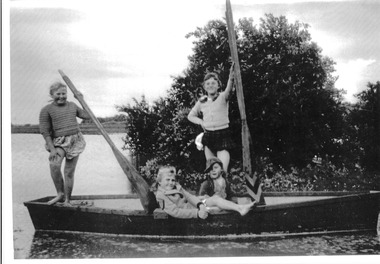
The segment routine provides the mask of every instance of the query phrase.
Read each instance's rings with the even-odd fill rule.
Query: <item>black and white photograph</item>
[[[154,263],[303,263],[307,262],[378,263],[380,250],[380,0],[113,0],[2,0],[2,263],[51,261],[55,263],[71,262]]]

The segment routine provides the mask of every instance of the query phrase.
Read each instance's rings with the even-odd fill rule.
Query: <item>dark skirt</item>
[[[203,145],[208,147],[211,151],[215,153],[215,152],[223,150],[229,150],[235,147],[235,143],[233,141],[231,136],[231,132],[229,128],[213,131],[205,131],[202,139],[202,143]]]

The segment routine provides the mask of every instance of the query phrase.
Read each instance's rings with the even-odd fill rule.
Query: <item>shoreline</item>
[[[11,130],[11,134],[40,134],[39,127],[39,125],[32,125],[26,124],[28,125],[12,125]],[[120,133],[126,133],[126,123],[122,122],[108,122],[106,123],[102,123],[103,126],[107,133],[111,134]],[[99,129],[98,129],[94,123],[86,123],[84,124],[79,124],[80,129],[83,134],[86,135],[100,135]]]

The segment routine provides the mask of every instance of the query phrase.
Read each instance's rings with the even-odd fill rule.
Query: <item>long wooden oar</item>
[[[157,206],[155,195],[151,192],[149,187],[145,180],[141,177],[137,171],[130,163],[124,155],[120,152],[111,139],[102,125],[99,121],[95,116],[83,98],[69,78],[60,70],[58,70],[63,79],[68,86],[74,94],[77,99],[90,116],[92,120],[95,124],[110,146],[119,164],[123,170],[130,182],[131,182],[132,186],[139,196],[142,205],[144,209],[147,213],[151,213]]]
[[[252,167],[250,146],[251,144],[251,137],[246,117],[244,96],[239,62],[237,48],[236,40],[233,22],[232,12],[230,0],[226,0],[226,15],[228,35],[229,44],[231,53],[232,59],[235,64],[234,69],[235,80],[236,86],[236,91],[239,109],[242,125],[242,145],[243,167],[243,171],[245,172],[245,176],[247,191],[256,201],[264,202],[263,200],[261,186],[259,180],[253,172]]]

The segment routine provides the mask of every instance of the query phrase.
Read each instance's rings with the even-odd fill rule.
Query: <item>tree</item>
[[[327,154],[333,157],[339,146],[332,139],[341,137],[342,133],[341,127],[343,110],[341,92],[334,88],[335,80],[332,76],[334,62],[330,59],[322,56],[320,48],[312,41],[307,29],[307,25],[299,23],[289,24],[285,17],[276,18],[272,15],[268,15],[262,21],[259,29],[253,26],[252,19],[241,19],[236,30],[239,54],[248,122],[252,136],[254,156],[259,157],[263,156],[268,157],[276,164],[286,166],[291,165],[302,166],[308,163],[314,154]],[[177,77],[170,93],[179,97],[185,97],[193,105],[202,92],[200,84],[205,71],[211,70],[221,72],[222,78],[226,83],[229,53],[226,28],[222,21],[211,21],[205,28],[199,29],[188,35],[196,38],[194,50],[194,55],[190,57],[190,65],[183,77]],[[236,135],[240,135],[240,123],[236,99],[231,102],[230,112],[231,126]]]
[[[110,117],[97,117],[100,123],[115,122],[125,122],[126,118],[124,115],[120,114],[121,115],[117,115]],[[90,123],[94,123],[92,119],[86,119],[81,122],[83,124]]]
[[[248,123],[253,141],[253,158],[268,157],[274,164],[286,167],[307,165],[315,154],[324,154],[335,157],[340,145],[334,139],[341,138],[343,132],[340,125],[343,121],[344,108],[342,104],[341,92],[334,88],[335,80],[332,76],[334,61],[321,55],[321,49],[312,41],[307,29],[308,25],[297,22],[290,24],[285,17],[275,17],[269,13],[257,28],[251,19],[241,19],[235,29],[237,40]],[[202,28],[198,28],[186,36],[194,39],[193,55],[189,56],[189,65],[182,75],[174,77],[172,86],[168,92],[168,96],[154,103],[157,116],[156,125],[151,128],[159,147],[155,149],[163,161],[176,162],[177,166],[190,167],[199,171],[204,168],[204,155],[197,151],[193,143],[196,135],[201,131],[200,127],[192,124],[185,119],[189,110],[203,93],[202,82],[205,72],[212,71],[219,73],[222,83],[227,83],[230,60],[226,22],[215,19]],[[230,125],[238,145],[240,144],[240,133],[241,127],[236,97],[233,95],[230,105]],[[231,155],[237,162],[242,156],[238,147]],[[137,130],[128,137],[143,136],[137,133]]]
[[[159,132],[156,128],[160,119],[160,117],[156,107],[151,107],[146,100],[145,96],[141,96],[141,102],[134,98],[133,97],[134,105],[129,104],[121,106],[117,106],[117,110],[120,112],[125,112],[127,115],[127,127],[126,125],[127,134],[124,140],[125,142],[125,147],[131,150],[133,154],[137,154],[142,155],[149,158],[157,151],[159,146],[157,143],[159,136]]]
[[[356,95],[359,101],[354,106],[348,117],[348,122],[352,128],[350,132],[351,140],[356,147],[352,149],[355,150],[354,154],[357,158],[357,161],[365,170],[370,172],[375,171],[380,172],[380,144],[379,140],[380,128],[379,126],[380,118],[379,99],[380,81],[375,84],[368,82],[367,89]]]

